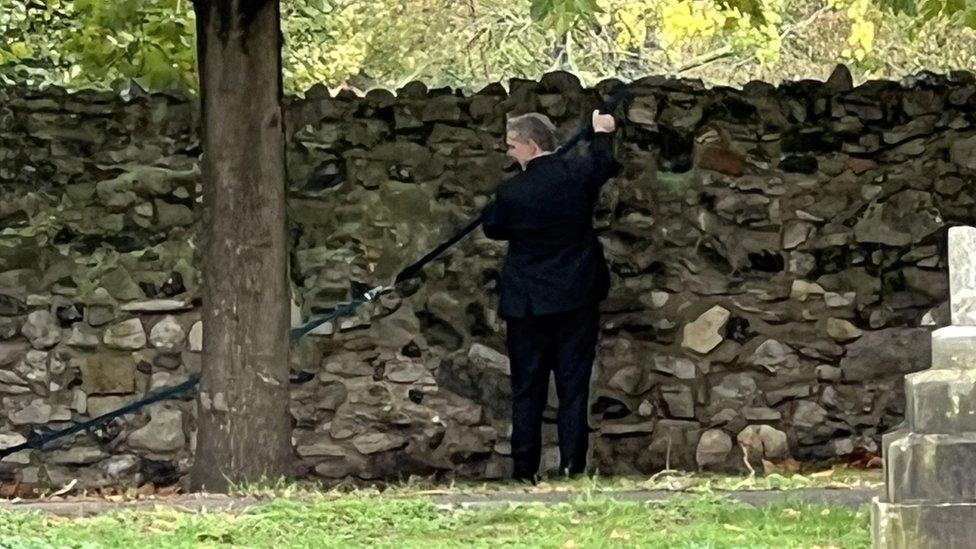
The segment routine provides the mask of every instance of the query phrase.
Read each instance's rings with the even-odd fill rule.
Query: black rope
[[[416,276],[426,264],[432,261],[480,225],[483,221],[493,204],[491,203],[483,209],[482,213],[457,232],[450,238],[413,264],[402,270],[395,279],[394,286],[400,282]],[[591,138],[594,132],[591,121],[584,120],[583,128],[575,134],[565,143],[561,146],[556,154],[562,155],[574,148],[578,142],[585,138]],[[612,113],[622,101],[632,93],[627,86],[622,86],[611,94],[610,98],[598,109],[604,113]]]
[[[481,214],[459,230],[447,240],[426,254],[418,261],[402,270],[395,278],[394,286],[419,274],[425,265],[431,262],[479,226],[483,221],[493,204],[490,204],[483,209]]]
[[[292,329],[291,334],[292,343],[299,341],[303,337],[323,324],[353,314],[358,307],[370,299],[365,296],[356,299],[337,308],[331,312],[320,317],[316,317],[299,327]]]
[[[28,449],[40,449],[45,445],[53,441],[77,432],[89,430],[123,415],[134,412],[147,405],[176,396],[189,391],[197,386],[202,376],[198,373],[193,375],[184,382],[174,386],[157,390],[142,398],[114,411],[108,412],[95,418],[82,422],[76,423],[70,427],[64,429],[36,434],[28,438],[26,442],[18,445],[0,450],[0,459],[17,452]]]
[[[322,316],[313,318],[303,325],[292,330],[291,337],[293,344],[322,324],[353,314],[359,306],[395,289],[397,285],[418,275],[428,263],[433,261],[480,225],[491,207],[490,203],[479,215],[457,231],[448,239],[397,274],[393,285],[389,287],[378,287]],[[76,423],[68,428],[31,435],[24,443],[0,450],[0,459],[25,449],[41,449],[46,445],[61,438],[78,432],[90,430],[120,416],[134,412],[150,404],[171,398],[194,389],[201,381],[201,373],[191,375],[185,382],[171,387],[160,389],[123,407],[83,422]],[[579,141],[593,134],[592,124],[584,120],[583,128],[563,145],[557,153],[561,155],[574,148]],[[631,93],[628,87],[622,86],[613,93],[600,109],[601,112],[610,113]]]
[[[338,308],[326,315],[312,318],[306,323],[291,332],[292,341],[296,342],[319,326],[328,322],[351,314],[359,306],[374,299],[379,295],[393,290],[401,283],[417,276],[427,264],[433,261],[482,224],[493,203],[489,203],[480,214],[454,233],[451,237],[436,247],[412,264],[403,269],[397,274],[391,287],[379,287],[375,288],[362,297]],[[582,129],[575,134],[561,146],[556,154],[562,155],[573,149],[583,138],[591,138],[594,132],[591,120],[584,120]],[[632,94],[628,86],[619,86],[599,109],[603,113],[611,113],[626,99]]]

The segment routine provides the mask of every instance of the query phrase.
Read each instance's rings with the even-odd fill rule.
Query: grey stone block
[[[976,370],[942,369],[934,369],[919,372],[905,376],[906,398],[906,422],[911,431],[921,433],[953,433],[976,432]]]
[[[971,369],[976,370],[976,326],[948,326],[937,330],[932,333],[932,369]]]
[[[906,428],[906,425],[904,421],[893,430],[886,433],[882,434],[881,444],[882,454],[885,457],[889,455],[890,451],[890,447],[893,442],[902,438],[911,432]]]
[[[976,504],[969,503],[955,504],[898,504],[886,502],[877,498],[872,502],[871,517],[872,547],[877,549],[976,549]]]
[[[891,441],[885,456],[885,471],[888,502],[896,503],[917,503],[926,502],[953,503],[976,503],[976,434],[946,435],[907,433]],[[976,537],[976,522],[973,532]]]
[[[951,319],[953,325],[965,325],[972,326],[976,325],[976,263],[973,259],[976,248],[976,228],[968,226],[950,227],[948,234],[948,242]],[[968,142],[964,145],[953,145],[953,151],[968,148]]]

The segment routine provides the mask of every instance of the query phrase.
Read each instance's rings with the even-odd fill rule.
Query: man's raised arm
[[[601,114],[598,109],[592,112],[592,134],[587,154],[573,156],[569,162],[573,171],[590,184],[598,188],[617,172],[619,165],[614,158],[613,147],[613,133],[616,128],[615,120],[611,114]]]

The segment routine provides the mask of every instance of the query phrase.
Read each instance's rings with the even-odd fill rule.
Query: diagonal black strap
[[[424,266],[438,257],[444,252],[478,227],[483,221],[493,204],[488,204],[476,218],[472,220],[448,239],[426,254],[419,260],[402,270],[395,278],[394,285],[414,277],[422,270]]]
[[[471,221],[447,240],[429,252],[413,264],[402,270],[396,277],[394,285],[417,275],[427,263],[432,261],[480,225],[483,221],[492,205],[490,204],[484,208],[479,216]],[[599,108],[602,113],[612,113],[620,103],[630,96],[631,91],[627,86],[622,86],[611,94],[610,98]],[[557,154],[561,155],[572,149],[584,138],[591,138],[593,134],[592,121],[585,121],[582,129],[564,144],[560,148]]]
[[[418,275],[426,265],[433,261],[482,224],[492,204],[488,204],[480,214],[454,233],[451,237],[430,251],[418,260],[397,273],[392,287],[378,287],[363,296],[335,309],[326,315],[313,318],[301,326],[293,329],[291,333],[292,342],[296,342],[319,326],[333,320],[350,315],[362,304],[373,299],[381,293],[394,290],[397,285]],[[623,85],[614,90],[608,99],[599,109],[602,113],[611,113],[632,93],[629,87]],[[592,138],[593,132],[591,120],[585,120],[582,129],[569,139],[556,154],[562,155],[573,149],[581,140]]]
[[[0,449],[0,459],[17,452],[27,449],[40,449],[46,444],[74,433],[91,429],[103,424],[117,417],[136,411],[145,406],[159,401],[168,399],[189,391],[197,386],[202,376],[198,373],[191,376],[184,382],[174,386],[157,390],[142,398],[114,411],[108,412],[95,418],[75,424],[67,428],[31,436],[26,442],[12,447]]]
[[[360,305],[394,289],[399,284],[418,275],[424,267],[481,225],[491,205],[490,203],[481,213],[444,242],[398,273],[392,287],[377,287],[358,298],[337,308],[328,314],[311,320],[302,326],[291,331],[292,342],[296,342],[313,330],[324,323],[353,314]],[[68,428],[33,435],[24,443],[0,450],[0,459],[25,449],[41,449],[49,443],[75,433],[95,428],[113,419],[138,410],[150,404],[171,398],[190,391],[198,385],[201,379],[201,373],[191,375],[184,383],[157,390],[144,397],[118,409],[83,422],[76,423]],[[625,85],[611,94],[610,99],[599,109],[605,113],[611,113],[631,92]],[[565,143],[557,154],[562,154],[571,149],[581,140],[592,135],[593,130],[590,124],[584,122],[584,128]]]
[[[306,335],[323,324],[353,314],[358,307],[370,299],[365,296],[356,299],[339,307],[327,314],[319,317],[314,317],[304,324],[291,330],[291,339],[294,344]],[[377,290],[381,289],[386,290],[382,288],[378,288]]]
[[[607,100],[599,108],[600,112],[611,115],[622,102],[631,97],[632,91],[628,86],[622,85],[617,88],[612,92]],[[583,128],[575,134],[560,147],[559,154],[563,154],[568,151],[574,148],[577,143],[584,139],[591,139],[594,133],[590,117],[592,113],[587,113],[583,122]]]

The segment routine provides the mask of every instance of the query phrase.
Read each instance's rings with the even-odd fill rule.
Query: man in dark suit
[[[547,117],[533,113],[509,119],[507,129],[508,155],[518,162],[523,171],[499,186],[494,207],[489,212],[483,224],[486,237],[509,241],[508,253],[499,284],[500,314],[507,322],[507,347],[511,363],[513,399],[512,453],[515,479],[535,482],[540,463],[542,417],[547,398],[550,371],[554,372],[559,405],[557,420],[561,474],[577,475],[585,472],[588,447],[588,401],[589,385],[599,329],[599,303],[608,295],[609,275],[602,249],[592,225],[593,210],[601,187],[617,170],[612,149],[613,116],[593,111],[588,152],[571,151],[558,155],[554,127]]]

